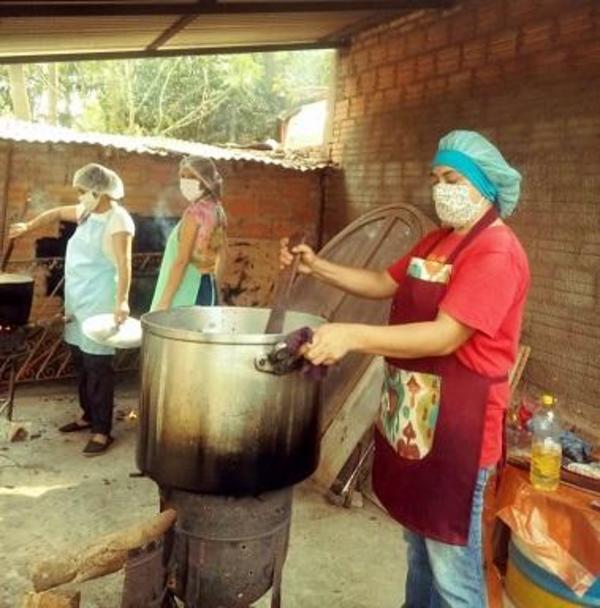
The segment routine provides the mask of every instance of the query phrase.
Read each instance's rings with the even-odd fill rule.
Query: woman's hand
[[[10,225],[9,231],[8,238],[12,240],[13,239],[17,239],[23,236],[29,230],[29,226],[27,222],[20,222]]]
[[[153,311],[164,311],[169,310],[171,305],[169,301],[164,297],[159,300],[159,301],[155,307],[154,307]]]
[[[130,309],[129,305],[127,301],[122,301],[116,308],[114,314],[115,321],[117,325],[121,324],[129,317],[130,313]]]
[[[291,265],[294,259],[294,254],[300,255],[300,263],[298,267],[298,272],[309,275],[313,273],[315,266],[319,259],[318,257],[310,246],[304,244],[296,246],[290,251],[288,246],[289,242],[289,238],[285,238],[280,240],[280,268],[282,269]]]
[[[315,365],[334,365],[356,347],[355,340],[356,332],[352,324],[338,323],[331,323],[320,326],[314,333],[312,341],[303,348],[301,352],[305,358]]]

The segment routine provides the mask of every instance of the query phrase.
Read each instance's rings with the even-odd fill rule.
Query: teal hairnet
[[[456,130],[449,133],[440,140],[437,153],[433,162],[434,166],[450,166],[469,180],[482,194],[496,204],[501,217],[506,217],[512,214],[518,203],[520,191],[521,174],[508,164],[498,149],[489,141],[477,132],[462,130]]]
[[[105,194],[114,200],[121,200],[124,196],[124,186],[120,177],[113,171],[99,164],[91,163],[80,168],[75,174],[73,178],[73,187],[82,188],[100,194]]]

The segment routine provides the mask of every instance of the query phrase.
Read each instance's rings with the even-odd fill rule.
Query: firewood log
[[[172,527],[176,519],[176,513],[174,509],[169,509],[146,521],[130,527],[122,531],[107,536],[85,549],[74,553],[41,561],[34,568],[32,574],[32,580],[35,591],[39,592],[48,590],[70,582],[81,582],[103,576],[120,570],[125,563],[128,551],[141,547],[159,538]]]
[[[23,601],[21,608],[80,608],[81,595],[79,591],[47,591],[42,593],[28,592]]]

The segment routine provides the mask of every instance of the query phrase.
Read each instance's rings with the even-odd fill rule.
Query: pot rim
[[[169,311],[156,311],[145,313],[141,318],[144,337],[146,333],[183,342],[206,343],[228,345],[274,345],[281,341],[288,332],[279,334],[249,333],[223,333],[203,332],[185,329],[179,329],[168,327],[153,321],[151,317],[171,312]],[[324,318],[312,314],[299,311],[289,310],[289,312],[303,317],[307,321],[296,326],[290,331],[307,326],[316,327],[327,322]],[[214,307],[222,310],[239,312],[243,311],[262,312],[266,313],[265,322],[271,309],[256,307],[221,307]],[[182,307],[172,310],[186,310],[203,307],[191,306],[189,307]]]
[[[34,278],[28,275],[17,273],[12,273],[4,272],[0,274],[0,287],[3,285],[10,285],[31,283],[34,282]]]

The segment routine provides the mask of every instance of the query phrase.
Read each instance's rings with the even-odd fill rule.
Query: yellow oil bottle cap
[[[554,405],[554,398],[553,396],[548,394],[544,394],[541,401],[542,405],[546,407],[549,407]]]

